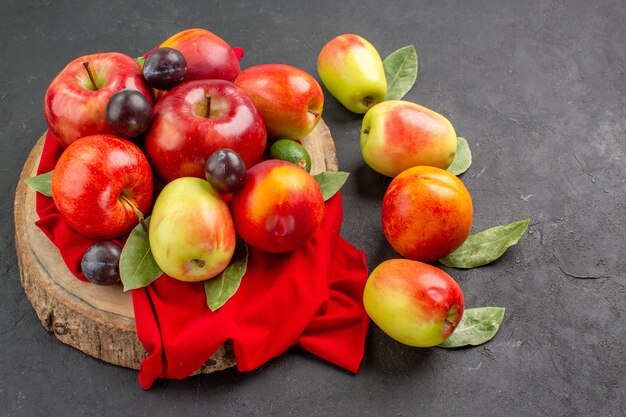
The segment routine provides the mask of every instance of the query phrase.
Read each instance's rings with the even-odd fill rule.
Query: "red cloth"
[[[231,340],[239,371],[253,370],[295,345],[356,374],[364,353],[364,346],[369,320],[362,304],[362,295],[367,275],[365,255],[338,235],[343,215],[340,194],[327,201],[322,225],[310,241],[294,252],[286,254],[272,254],[250,249],[247,271],[237,292],[222,308],[213,313],[207,308],[203,283],[183,283],[164,275],[148,287],[132,291],[137,334],[149,354],[140,365],[139,382],[144,389],[149,389],[157,378],[184,378],[199,368],[226,340]],[[36,223],[58,248],[70,271],[81,280],[80,261],[83,253],[94,241],[78,234],[70,228],[59,213],[52,199],[37,193],[36,209],[41,219]],[[44,173],[52,170],[62,150],[57,141],[48,133],[38,173]]]

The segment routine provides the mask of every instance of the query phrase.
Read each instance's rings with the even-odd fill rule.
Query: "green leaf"
[[[343,186],[347,179],[350,173],[338,171],[340,172],[323,172],[313,176],[318,183],[321,189],[324,200],[325,202],[329,199]]]
[[[145,58],[141,57],[138,57],[135,59],[138,64],[139,64],[142,69],[143,69],[145,61]]]
[[[465,172],[470,166],[472,162],[472,157],[470,149],[468,143],[466,139],[462,137],[457,137],[457,148],[455,157],[451,165],[447,169],[448,171],[457,176]]]
[[[163,274],[153,257],[150,247],[148,238],[148,234],[139,223],[131,232],[122,250],[120,261],[120,276],[124,287],[124,291],[144,287],[149,285]],[[147,225],[149,218],[144,219]]]
[[[34,190],[48,197],[52,197],[51,186],[51,182],[52,170],[50,172],[26,179],[25,183]]]
[[[505,312],[505,308],[497,307],[483,307],[479,308],[474,308],[466,309],[460,322],[454,332],[449,336],[447,340],[440,344],[439,347],[448,348],[454,348],[466,346],[477,346],[486,343],[494,337],[498,330],[503,320]]]
[[[246,272],[248,259],[248,248],[246,243],[241,240],[238,240],[233,258],[228,266],[217,276],[204,282],[207,305],[213,311],[215,311],[225,304],[236,292],[240,285],[242,278]]]
[[[511,223],[511,224],[491,228],[473,235],[470,235],[462,245],[446,257],[439,260],[443,264],[450,267],[467,269],[485,265],[494,261],[504,254],[509,247],[517,243],[528,227],[529,219]]]
[[[399,49],[390,54],[383,62],[383,65],[387,82],[387,91],[386,100],[398,100],[405,96],[411,89],[416,81],[418,70],[418,61],[416,51],[413,45],[409,45]]]

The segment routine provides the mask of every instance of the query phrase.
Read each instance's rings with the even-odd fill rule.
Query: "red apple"
[[[406,170],[395,177],[388,187],[383,198],[382,215],[382,223],[384,234],[393,248],[404,257],[425,262],[432,262],[447,256],[465,241],[471,229],[473,214],[472,198],[463,183],[455,176],[449,172],[438,168],[426,166],[418,166]]]
[[[240,71],[240,66],[237,57],[229,45],[222,39],[216,35],[204,29],[195,28],[182,31],[172,36],[161,44],[160,47],[170,47],[176,49],[183,54],[187,63],[187,72],[185,77],[185,81],[189,81],[205,79],[220,79],[233,81]]]
[[[231,82],[220,80],[199,80],[182,84],[169,91],[156,105],[153,112],[153,121],[145,139],[145,147],[148,158],[159,175],[167,182],[177,178],[189,176],[204,178],[204,165],[209,156],[219,149],[230,148],[241,156],[247,167],[251,167],[260,160],[266,145],[266,130],[262,119],[254,104],[244,91]]]
[[[251,67],[246,69],[239,74],[235,80],[235,84],[239,85],[252,99],[261,114],[266,125],[268,136],[275,139],[289,139],[296,140],[304,136],[313,130],[321,117],[324,101],[323,93],[319,84],[314,78],[304,71],[292,66],[281,64],[266,64]]]
[[[90,135],[106,133],[114,133],[107,124],[105,116],[106,107],[112,95],[125,88],[137,90],[142,94],[152,103],[152,95],[143,78],[140,66],[134,59],[126,55],[118,53],[101,53],[79,57],[68,64],[53,80],[46,91],[44,101],[44,116],[50,131],[59,142],[65,147],[81,137]]]
[[[149,162],[140,149],[130,141],[111,135],[104,134],[84,137],[74,142],[63,152],[56,165],[51,178],[51,186],[54,202],[61,214],[72,228],[82,235],[96,239],[113,239],[129,232],[138,224],[141,213],[146,213],[150,206],[153,192],[153,177]]]
[[[371,319],[388,335],[399,342],[416,347],[428,347],[435,346],[443,342],[452,334],[462,317],[464,310],[464,297],[461,289],[455,280],[443,271],[433,266],[417,261],[402,259],[391,259],[382,263],[372,271],[366,283],[363,298],[364,306]]]
[[[261,162],[248,170],[243,187],[233,195],[231,202],[231,210],[237,233],[244,241],[254,248],[268,252],[286,252],[294,250],[310,239],[322,222],[324,211],[324,200],[319,186],[313,177],[298,165],[288,162],[274,159]]]

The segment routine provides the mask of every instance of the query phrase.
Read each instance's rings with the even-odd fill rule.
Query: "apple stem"
[[[315,118],[319,118],[320,116],[320,114],[311,110],[308,110],[308,112],[312,114],[312,116],[313,114]]]
[[[92,72],[90,67],[89,62],[86,61],[82,63],[88,75],[92,85],[93,91],[98,90],[95,79]]]
[[[144,232],[148,233],[148,227],[145,221],[143,214],[138,208],[134,202],[124,195],[122,193],[120,196],[120,200],[127,205],[132,209],[143,228]]]
[[[211,98],[212,96],[210,92],[207,92],[205,96],[206,98],[206,117],[210,117],[211,103]]]

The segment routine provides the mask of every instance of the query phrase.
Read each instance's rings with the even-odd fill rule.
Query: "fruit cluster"
[[[174,278],[185,281],[199,281],[213,278],[225,269],[233,257],[237,234],[251,247],[270,252],[292,251],[307,241],[322,223],[324,200],[319,184],[310,174],[310,156],[296,141],[311,132],[321,118],[324,97],[319,83],[303,70],[288,65],[266,64],[241,70],[237,53],[223,39],[204,29],[190,29],[172,36],[144,58],[134,59],[121,53],[103,53],[84,56],[73,60],[54,78],[45,94],[44,115],[50,132],[65,149],[52,174],[51,189],[55,204],[68,224],[79,233],[100,241],[85,253],[82,265],[84,274],[94,283],[109,284],[120,280],[117,267],[120,251],[111,247],[110,241],[126,235],[139,223],[147,230],[153,258],[162,271]],[[273,143],[268,158],[266,151],[268,142]]]

